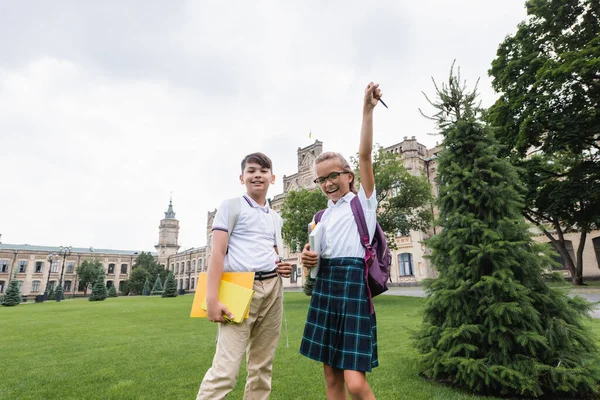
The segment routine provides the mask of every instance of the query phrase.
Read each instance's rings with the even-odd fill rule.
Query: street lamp
[[[59,280],[59,284],[57,288],[57,294],[56,301],[59,302],[61,301],[63,296],[62,283],[63,276],[66,259],[67,256],[71,254],[72,247],[70,246],[66,247],[62,246],[60,246],[58,254],[63,256],[63,260],[62,264],[60,277]]]
[[[59,259],[59,255],[50,253],[47,257],[47,260],[49,263],[48,271],[47,280],[43,297],[43,301],[46,301],[48,297],[49,289],[49,283],[51,271],[52,266],[53,262]]]

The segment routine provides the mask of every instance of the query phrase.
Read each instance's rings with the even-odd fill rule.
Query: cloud
[[[454,58],[462,68],[463,77],[473,84],[479,76],[483,104],[490,105],[494,98],[487,72],[498,45],[525,15],[522,1],[513,0],[501,3],[426,1],[384,1],[371,4],[355,1],[284,3],[274,1],[214,3],[190,1],[130,1],[85,3],[75,1],[8,3],[0,6],[0,131],[4,196],[0,210],[0,226],[3,242],[152,250],[158,236],[158,226],[171,192],[181,227],[180,240],[184,247],[205,245],[206,214],[227,198],[244,192],[238,181],[240,159],[251,151],[264,151],[272,157],[278,181],[268,196],[282,192],[281,177],[296,173],[296,150],[320,139],[326,149],[352,156],[358,145],[362,91],[371,79],[381,83],[389,109],[376,109],[375,141],[388,146],[412,135],[430,147],[440,138],[427,135],[434,127],[418,113],[418,106],[428,110],[421,91],[432,94],[431,76],[444,80]]]

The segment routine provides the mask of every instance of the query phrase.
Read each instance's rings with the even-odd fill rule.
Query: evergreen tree
[[[311,278],[310,275],[310,268],[307,273],[305,275],[305,282],[303,286],[303,292],[308,296],[312,296],[312,292],[314,288],[316,281],[316,279]]]
[[[56,293],[53,285],[49,290],[47,299],[50,300],[56,300]]]
[[[177,286],[172,272],[169,272],[166,279],[164,288],[163,292],[161,296],[164,297],[176,297],[177,295]]]
[[[163,288],[160,276],[158,276],[154,284],[152,289],[151,294],[154,295],[162,294]]]
[[[65,300],[64,299],[64,294],[63,290],[62,285],[58,285],[55,293],[55,297],[57,301]]]
[[[143,288],[142,293],[145,296],[149,296],[150,294],[149,280],[150,279],[146,278]]]
[[[92,288],[92,292],[89,298],[89,301],[102,301],[106,299],[108,295],[107,292],[106,287],[104,283],[104,279],[100,277],[96,282]]]
[[[415,336],[417,348],[422,353],[419,371],[429,378],[451,383],[478,393],[508,396],[579,396],[599,393],[600,359],[598,349],[592,334],[582,323],[582,317],[590,311],[590,304],[580,298],[571,299],[564,292],[549,288],[543,278],[553,265],[548,246],[533,242],[522,214],[522,188],[515,170],[508,161],[497,156],[498,150],[489,127],[481,122],[480,110],[475,106],[476,90],[469,94],[452,71],[449,83],[436,91],[440,102],[431,103],[439,112],[433,116],[445,138],[443,151],[439,158],[438,176],[440,180],[439,219],[443,231],[428,241],[432,254],[432,260],[439,274],[437,279],[428,281],[423,326]]]
[[[115,285],[113,284],[108,290],[108,297],[118,297],[117,291]]]
[[[5,294],[2,299],[1,305],[5,306],[15,306],[20,304],[21,300],[19,284],[19,281],[13,277],[9,284]]]

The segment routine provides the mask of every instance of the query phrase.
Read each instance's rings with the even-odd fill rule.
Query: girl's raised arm
[[[370,82],[365,91],[363,110],[363,115],[359,151],[359,168],[361,180],[361,186],[367,198],[371,197],[375,186],[372,159],[373,135],[373,110],[382,94],[378,84]]]

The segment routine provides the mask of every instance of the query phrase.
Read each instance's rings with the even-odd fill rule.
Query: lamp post
[[[47,260],[49,263],[48,271],[47,280],[44,293],[43,296],[43,301],[46,301],[48,297],[49,289],[49,283],[52,265],[54,261],[58,260],[59,256],[56,254],[49,253],[47,257]]]
[[[71,254],[72,247],[70,246],[66,247],[62,246],[60,246],[58,254],[62,255],[63,259],[59,281],[59,284],[57,290],[57,296],[56,301],[59,302],[61,301],[63,296],[62,283],[63,276],[66,259],[67,256]]]

